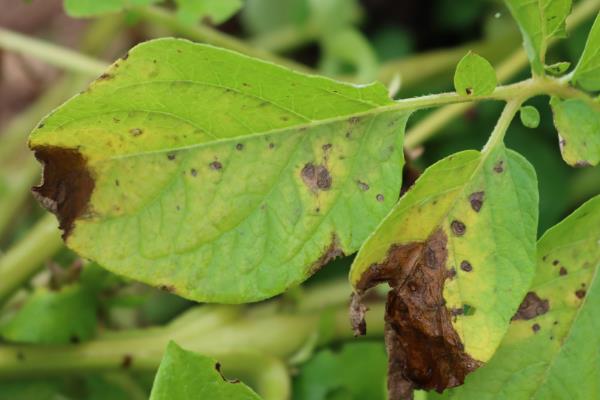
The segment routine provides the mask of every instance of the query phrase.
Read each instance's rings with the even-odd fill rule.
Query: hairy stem
[[[525,98],[517,98],[508,102],[502,112],[486,144],[483,149],[484,153],[488,151],[503,142],[506,132],[508,128],[514,117],[519,110]]]
[[[418,147],[432,137],[451,121],[466,111],[472,105],[468,104],[461,104],[444,107],[433,112],[406,132],[405,142],[405,147],[409,149]],[[497,69],[497,74],[499,82],[504,82],[510,79],[528,65],[528,59],[524,49],[520,49],[511,54],[505,61],[501,63]],[[587,20],[592,18],[600,7],[600,0],[584,0],[577,5],[567,20],[567,26],[569,30],[572,30]],[[557,43],[557,40],[550,40],[549,47]]]

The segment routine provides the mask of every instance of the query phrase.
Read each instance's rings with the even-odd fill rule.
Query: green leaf
[[[600,160],[600,127],[600,104],[592,104],[584,100],[578,99],[568,99],[564,101],[554,97],[550,102],[554,116],[554,122],[559,134],[559,143],[563,159],[571,166],[583,167],[593,165],[597,165]]]
[[[69,247],[116,273],[160,287],[194,300],[233,303],[265,299],[301,282],[336,255],[354,253],[396,202],[401,184],[403,128],[410,112],[390,110],[386,88],[380,84],[357,86],[306,75],[222,49],[175,39],[158,39],[133,48],[126,59],[118,61],[85,92],[54,111],[31,136],[30,145],[45,164],[44,185],[34,190],[44,205],[58,214]]]
[[[89,17],[119,12],[132,7],[141,6],[145,6],[162,1],[160,0],[90,0],[64,0],[64,7],[67,14],[73,17]]]
[[[538,128],[540,121],[540,115],[537,109],[533,106],[528,105],[521,107],[520,112],[520,117],[521,121],[525,127],[530,128]]]
[[[456,92],[462,95],[483,96],[491,94],[497,86],[497,79],[495,70],[486,59],[473,52],[468,52],[461,60],[457,66],[454,77],[454,84]]]
[[[6,340],[17,342],[43,344],[56,344],[77,342],[89,339],[96,333],[96,304],[92,295],[79,284],[73,284],[56,291],[40,288],[33,293],[17,313],[0,331],[1,336]]]
[[[150,400],[186,400],[191,399],[232,400],[260,400],[259,396],[247,386],[239,381],[229,382],[219,373],[220,366],[215,360],[184,350],[172,341],[168,345],[158,370],[151,393]]]
[[[364,399],[377,400],[385,400],[385,377],[387,361],[384,347],[382,343],[367,343],[352,343],[344,345],[340,351],[324,350],[316,354],[312,359],[302,366],[294,384],[294,400],[328,400],[336,393],[344,393],[344,400],[360,400]]]
[[[570,12],[572,3],[572,0],[505,0],[510,11],[518,24],[524,39],[524,46],[530,60],[534,74],[539,75],[544,74],[545,57],[548,41],[554,37],[566,37],[565,23],[566,19]]]
[[[600,14],[598,14],[590,32],[583,52],[573,74],[572,82],[577,84],[586,90],[595,91],[600,90]]]
[[[556,76],[560,76],[564,74],[569,68],[571,64],[570,62],[558,62],[550,65],[546,65],[544,68],[546,72],[552,75]]]
[[[522,156],[499,145],[484,152],[466,151],[449,156],[430,167],[404,196],[360,250],[351,268],[350,279],[360,296],[367,289],[382,281],[388,281],[392,287],[386,309],[386,338],[390,360],[390,379],[398,385],[403,381],[416,388],[441,390],[460,384],[467,374],[492,357],[531,281],[535,264],[535,246],[538,210],[538,198],[535,171]]]
[[[597,272],[600,267],[600,195],[585,204],[559,224],[548,231],[538,242],[537,270],[530,290],[511,324],[508,332],[496,354],[488,364],[467,378],[465,385],[447,392],[441,397],[464,400],[505,398],[513,400],[530,399],[592,399],[600,397],[600,373],[598,367],[599,360],[600,338],[597,333],[600,322],[600,280]]]
[[[199,19],[205,18],[209,18],[212,24],[220,24],[228,19],[238,12],[243,5],[242,0],[175,0],[177,5],[177,16],[185,23],[191,25],[197,23]]]

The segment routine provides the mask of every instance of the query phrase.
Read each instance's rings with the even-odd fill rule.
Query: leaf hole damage
[[[300,173],[303,181],[310,190],[314,192],[321,190],[325,191],[330,189],[332,184],[332,178],[330,174],[328,169],[323,165],[316,165],[312,163],[307,163],[303,168]]]
[[[87,160],[78,150],[50,146],[34,147],[35,158],[43,165],[42,181],[40,185],[32,188],[33,195],[43,207],[57,216],[59,222],[59,226],[63,231],[63,239],[67,238],[73,227],[74,221],[89,211],[89,202],[96,183],[87,167]]]
[[[391,286],[387,299],[385,317],[385,338],[388,355],[388,390],[390,399],[411,398],[413,389],[436,390],[441,393],[444,389],[457,386],[463,383],[466,376],[482,364],[465,353],[464,346],[452,324],[452,319],[466,313],[467,305],[459,309],[449,310],[443,297],[444,282],[454,274],[445,268],[447,257],[447,235],[439,228],[425,241],[391,246],[385,260],[379,264],[372,264],[357,284],[357,294],[353,298],[351,306],[351,320],[355,333],[363,333],[366,329],[364,318],[365,308],[360,306],[360,296],[379,283],[386,282]]]

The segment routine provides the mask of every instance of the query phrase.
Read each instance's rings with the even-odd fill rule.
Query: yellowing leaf
[[[475,53],[470,52],[463,57],[457,66],[454,77],[454,84],[456,92],[462,95],[484,96],[492,93],[496,87],[497,83],[497,77],[494,69],[488,61],[484,58]]]
[[[595,165],[600,161],[600,104],[592,104],[580,99],[573,99],[561,100],[557,98],[552,98],[551,103],[554,118],[554,122],[559,134],[559,143],[563,159],[570,165],[581,167]]]
[[[572,0],[505,0],[510,12],[518,23],[520,29],[524,40],[524,46],[532,65],[532,69],[535,74],[540,75],[544,73],[545,56],[548,42],[548,40],[554,37],[562,37],[566,36],[565,25],[565,21],[571,10]]]
[[[562,222],[548,231],[538,243],[537,269],[532,285],[497,352],[488,364],[467,378],[464,386],[449,391],[440,397],[461,400],[478,399],[544,400],[549,399],[595,399],[600,397],[600,370],[598,366],[600,362],[600,337],[597,330],[600,325],[600,281],[597,274],[600,264],[600,195],[586,203]]]
[[[409,112],[394,110],[384,85],[355,86],[302,74],[226,50],[175,39],[161,39],[139,45],[92,84],[89,89],[53,112],[31,136],[30,145],[45,165],[43,185],[35,190],[43,205],[58,214],[69,247],[110,270],[199,301],[234,303],[265,299],[301,282],[333,257],[354,252],[395,203],[401,186],[403,128]]]
[[[392,398],[400,392],[415,388],[441,390],[462,384],[465,376],[491,357],[499,344],[520,301],[530,284],[534,269],[538,198],[535,172],[529,163],[516,153],[499,145],[484,152],[466,151],[449,156],[430,167],[404,196],[360,250],[351,268],[350,281],[360,295],[375,284],[386,281],[392,286],[386,309],[386,339],[390,361],[388,383]]]

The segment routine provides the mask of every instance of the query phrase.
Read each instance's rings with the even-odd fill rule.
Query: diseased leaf
[[[456,92],[462,95],[484,96],[492,93],[496,87],[497,81],[496,72],[489,62],[484,58],[473,52],[470,52],[463,57],[457,66],[454,77],[454,84]]]
[[[391,398],[402,398],[414,388],[442,390],[461,384],[466,375],[491,358],[531,281],[535,264],[535,247],[538,199],[535,171],[522,156],[499,145],[484,152],[466,151],[449,156],[430,167],[404,196],[360,250],[351,268],[350,281],[357,291],[353,303],[355,311],[358,297],[375,284],[387,281],[393,289],[388,294],[386,312],[386,340],[389,358],[388,387]],[[359,318],[354,325],[360,329],[364,324]]]
[[[534,74],[539,75],[544,74],[545,57],[548,40],[554,37],[566,37],[565,23],[566,19],[570,12],[572,3],[572,0],[505,0],[510,11],[518,24],[524,39],[524,46],[530,60]]]
[[[594,91],[600,90],[600,14],[598,14],[590,32],[583,52],[573,74],[572,82],[587,90]]]
[[[221,375],[219,363],[212,359],[183,349],[171,341],[168,345],[158,370],[151,393],[150,400],[183,400],[196,399],[227,400],[260,400],[259,396],[246,385],[238,381],[229,382]]]
[[[553,64],[545,66],[545,70],[548,74],[556,76],[560,76],[564,74],[569,68],[571,64],[570,62],[558,62]]]
[[[112,271],[166,289],[193,300],[232,303],[265,299],[301,282],[333,257],[354,252],[398,199],[401,183],[403,129],[409,112],[389,109],[391,102],[383,85],[355,86],[306,75],[222,49],[175,39],[161,39],[142,44],[131,50],[127,59],[118,61],[85,92],[54,111],[31,136],[30,145],[45,165],[43,185],[35,190],[43,205],[58,214],[69,247]]]
[[[385,384],[386,360],[385,349],[382,343],[348,343],[340,351],[324,350],[318,353],[300,368],[300,372],[294,383],[294,400],[329,400],[337,394],[343,394],[343,400],[385,400]]]
[[[208,18],[212,24],[219,24],[225,21],[235,14],[243,5],[242,0],[175,0],[177,7],[177,15],[185,24],[193,25],[203,18]]]
[[[73,17],[89,17],[118,12],[122,11],[125,9],[136,6],[144,6],[159,2],[162,0],[81,0],[64,0],[64,7],[67,14]]]
[[[28,299],[12,319],[0,329],[0,334],[5,340],[24,343],[53,344],[76,343],[90,338],[95,334],[97,322],[96,317],[96,303],[92,294],[79,284],[72,284],[55,291],[42,288],[37,289]]]
[[[580,167],[593,165],[597,165],[600,160],[600,113],[600,104],[594,105],[580,99],[573,99],[561,100],[557,98],[552,98],[551,103],[554,118],[554,122],[559,134],[559,143],[563,159],[570,165]]]
[[[537,109],[533,106],[524,106],[520,108],[520,113],[519,113],[521,121],[525,127],[532,128],[538,128],[540,121],[540,115]]]
[[[600,195],[585,204],[559,224],[547,231],[538,244],[537,268],[532,285],[498,350],[488,364],[468,377],[464,386],[449,391],[440,397],[461,400],[475,399],[480,400],[504,398],[513,400],[538,399],[594,399],[600,397],[600,376],[599,361],[600,337],[597,332],[600,321],[600,279],[597,271],[600,267]]]

